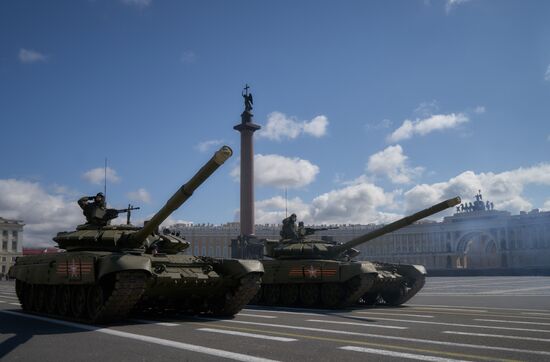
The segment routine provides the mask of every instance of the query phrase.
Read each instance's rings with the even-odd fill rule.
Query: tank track
[[[218,316],[232,316],[240,311],[259,291],[261,283],[261,274],[257,273],[252,273],[245,276],[240,279],[240,285],[233,290],[225,294],[225,298],[222,304],[213,309],[213,315]]]
[[[329,305],[324,304],[320,293],[319,293],[315,302],[310,305],[307,305],[308,308],[324,308],[333,309],[349,307],[357,304],[361,297],[371,289],[375,283],[376,275],[362,274],[354,277],[346,282],[337,283],[333,283],[341,288],[342,292],[341,297],[338,302],[333,303]],[[281,297],[279,296],[277,303],[274,304],[267,301],[265,296],[260,290],[259,292],[249,304],[264,305],[285,305],[282,301]],[[282,286],[285,284],[268,284],[263,287],[264,291],[274,287],[282,291]],[[302,283],[297,285],[300,289],[305,286],[317,286],[320,290],[324,284],[320,283],[318,284]],[[293,305],[286,305],[288,306],[305,307],[299,297]]]
[[[338,307],[346,307],[351,306],[355,304],[360,300],[361,296],[368,292],[373,286],[375,282],[376,275],[363,274],[355,277],[351,279],[348,283],[348,289],[349,289],[347,297],[343,301]]]
[[[69,320],[87,323],[106,323],[125,318],[139,300],[145,290],[147,279],[147,275],[140,271],[122,271],[114,274],[109,286],[103,284],[105,283],[88,285],[32,285],[18,280],[18,297],[24,310],[31,313]],[[71,311],[76,288],[85,288],[86,297],[92,287],[100,287],[102,290],[102,304],[96,309],[97,313],[93,316],[89,315],[87,306],[90,298],[86,298],[84,310],[81,316],[75,316]],[[43,303],[48,302],[37,299],[27,302],[28,293],[32,293],[30,298],[39,298],[54,295],[56,296],[56,304],[59,304],[59,295],[60,287],[67,287],[69,291],[69,305],[66,312],[62,314],[59,313],[59,307],[55,308],[55,313],[48,313],[44,311]],[[43,287],[45,291],[42,296],[38,293],[34,293],[34,290]],[[54,293],[51,288],[56,288]]]
[[[371,291],[364,294],[359,300],[359,304],[366,305],[377,305],[398,306],[404,304],[417,294],[423,287],[426,279],[425,275],[420,275],[414,278],[408,278],[408,280],[403,280],[404,278],[400,276],[391,275],[391,277],[379,277],[374,284]]]

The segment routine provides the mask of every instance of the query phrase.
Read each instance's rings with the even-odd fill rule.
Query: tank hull
[[[262,260],[265,271],[262,281],[261,289],[252,302],[260,305],[317,308],[340,308],[352,306],[382,304],[390,306],[397,306],[403,304],[415,295],[424,285],[426,273],[424,266],[380,263],[365,261],[348,261],[309,259],[298,259],[294,260]]]
[[[178,254],[173,255],[114,252],[71,251],[61,253],[19,257],[10,271],[10,276],[16,280],[16,293],[24,310],[62,318],[95,323],[105,323],[124,318],[132,311],[149,311],[162,312],[170,310],[224,316],[235,315],[257,293],[263,271],[261,263],[257,261],[245,260],[204,258]]]

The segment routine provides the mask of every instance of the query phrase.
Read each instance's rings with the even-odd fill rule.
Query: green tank
[[[180,187],[159,211],[142,227],[127,225],[98,225],[90,223],[78,226],[76,231],[58,233],[54,239],[65,252],[60,253],[18,257],[9,275],[16,280],[16,293],[24,310],[59,317],[94,323],[104,323],[123,318],[132,310],[145,311],[153,310],[158,311],[174,310],[223,316],[231,316],[240,311],[258,291],[263,270],[261,262],[253,260],[220,259],[187,255],[181,253],[190,245],[186,240],[168,232],[158,233],[159,225],[191,196],[193,192],[220,166],[232,155],[232,150],[225,145],[186,183]]]
[[[344,243],[340,243],[309,239],[304,236],[312,233],[316,229],[306,229],[297,239],[265,240],[265,256],[272,258],[262,260],[265,271],[260,292],[255,297],[252,303],[267,305],[278,305],[308,307],[339,308],[359,304],[383,304],[394,306],[403,304],[415,295],[425,284],[426,270],[422,265],[415,265],[383,263],[371,261],[354,261],[353,258],[360,253],[354,247],[401,228],[460,203],[460,198],[456,197],[445,201],[389,224]]]

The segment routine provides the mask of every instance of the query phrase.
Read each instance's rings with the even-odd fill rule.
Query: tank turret
[[[342,244],[334,243],[318,240],[301,239],[295,240],[266,241],[266,256],[277,259],[300,259],[304,258],[313,259],[348,259],[358,254],[358,251],[352,248],[378,237],[402,228],[422,219],[459,204],[461,200],[459,196],[439,203],[433,206],[403,218],[360,236]]]
[[[109,225],[101,226],[90,224],[79,225],[76,231],[59,233],[52,239],[58,243],[60,248],[68,250],[108,250],[131,249],[146,249],[156,250],[160,248],[167,253],[175,253],[188,247],[188,243],[184,239],[168,234],[160,235],[157,231],[160,225],[164,221],[190,197],[196,189],[226,161],[232,154],[232,150],[227,146],[223,146],[214,155],[188,182],[181,186],[158,212],[142,227],[138,227],[130,225]]]

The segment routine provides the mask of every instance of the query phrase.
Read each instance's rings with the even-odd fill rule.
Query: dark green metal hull
[[[258,291],[263,270],[261,262],[249,260],[203,258],[180,254],[169,255],[111,252],[74,251],[53,254],[19,257],[10,271],[10,276],[16,279],[16,292],[24,310],[63,318],[96,323],[105,323],[126,317],[131,311],[157,311],[176,310],[185,312],[227,316],[236,314]]]
[[[260,292],[254,298],[253,303],[262,305],[322,308],[341,308],[356,305],[364,305],[383,304],[396,306],[404,303],[414,296],[424,285],[426,273],[423,266],[387,264],[365,261],[348,261],[309,259],[299,259],[295,260],[262,260],[265,271]]]

